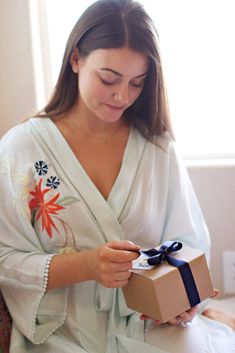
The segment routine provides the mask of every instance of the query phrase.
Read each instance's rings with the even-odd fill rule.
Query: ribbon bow
[[[154,248],[146,251],[141,251],[141,253],[143,253],[148,256],[147,263],[152,266],[158,265],[164,261],[169,259],[168,254],[175,252],[179,250],[183,247],[183,244],[181,242],[173,241],[165,241],[158,250]]]
[[[181,249],[184,245],[180,242],[174,241],[165,241],[158,250],[154,248],[146,251],[141,251],[139,252],[148,256],[147,263],[152,266],[158,265],[162,263],[165,259],[169,264],[175,267],[179,270],[191,307],[196,305],[201,302],[200,298],[194,278],[189,264],[185,261],[169,255]]]

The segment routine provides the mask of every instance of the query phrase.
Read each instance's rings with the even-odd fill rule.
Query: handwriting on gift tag
[[[149,265],[147,261],[149,257],[146,255],[142,253],[137,259],[132,262],[132,269],[136,269],[139,270],[137,269],[150,270],[152,269],[156,266],[153,266]]]

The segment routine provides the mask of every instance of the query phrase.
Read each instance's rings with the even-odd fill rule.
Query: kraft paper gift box
[[[123,291],[127,306],[131,309],[146,315],[151,318],[166,322],[189,309],[191,307],[210,297],[214,291],[205,255],[202,251],[185,246],[178,242],[165,242],[163,245],[176,244],[181,244],[182,249],[169,254],[167,256],[171,263],[180,260],[182,261],[178,268],[171,265],[165,260],[161,262],[156,266],[150,266],[150,270],[140,269],[141,265],[136,259],[137,269],[131,269],[132,275],[127,285],[123,287]],[[184,270],[186,262],[186,273]]]

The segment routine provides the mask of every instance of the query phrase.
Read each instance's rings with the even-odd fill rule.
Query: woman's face
[[[74,72],[78,73],[78,92],[79,90],[78,105],[79,111],[84,115],[91,117],[97,117],[106,122],[114,122],[120,119],[126,109],[133,104],[142,92],[148,69],[148,58],[143,54],[134,51],[126,47],[122,48],[108,49],[98,49],[93,51],[84,59],[80,58],[77,50],[72,54],[70,62]]]

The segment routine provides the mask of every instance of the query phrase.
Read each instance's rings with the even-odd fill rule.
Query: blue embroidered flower
[[[51,176],[51,177],[47,179],[46,187],[47,186],[53,189],[59,188],[57,187],[60,185],[60,181],[58,177],[54,176]]]
[[[44,161],[40,160],[38,161],[34,164],[36,171],[37,172],[39,176],[47,174],[48,170],[48,166]]]

